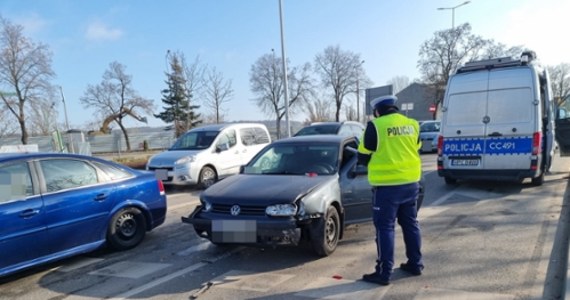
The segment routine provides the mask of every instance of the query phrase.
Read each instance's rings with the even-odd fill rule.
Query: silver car
[[[431,121],[423,121],[420,127],[420,139],[422,142],[422,147],[420,150],[422,153],[435,152],[437,151],[437,141],[440,130],[441,124],[440,120],[435,120]]]

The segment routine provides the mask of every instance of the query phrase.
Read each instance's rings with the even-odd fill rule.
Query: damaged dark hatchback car
[[[326,256],[334,252],[346,226],[371,220],[371,188],[368,182],[366,167],[357,164],[357,138],[328,135],[313,135],[278,140],[267,146],[246,165],[242,167],[240,173],[218,182],[203,192],[200,197],[201,204],[187,217],[182,217],[183,222],[192,224],[197,234],[216,244],[276,245],[289,244],[297,245],[302,241],[307,241],[318,255]],[[418,209],[423,199],[423,184],[417,203]]]

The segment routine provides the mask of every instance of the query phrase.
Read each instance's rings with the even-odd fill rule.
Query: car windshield
[[[420,128],[420,132],[438,132],[440,129],[440,122],[425,122],[421,124]]]
[[[323,125],[325,124],[321,125],[316,125],[310,126],[303,128],[298,132],[294,135],[297,136],[311,135],[326,134],[336,134],[338,131],[339,125],[335,124],[329,124]]]
[[[280,175],[284,174],[295,175],[304,175],[308,174],[323,175],[331,175],[336,173],[338,168],[339,154],[338,145],[330,143],[313,143],[311,144],[281,144],[271,145],[253,159],[244,169],[244,174],[265,174]]]
[[[169,150],[197,150],[209,148],[212,143],[220,131],[191,131],[181,136],[174,144]]]

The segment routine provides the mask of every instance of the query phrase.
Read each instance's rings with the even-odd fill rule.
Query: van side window
[[[228,149],[236,145],[237,141],[236,135],[236,131],[233,129],[225,131],[221,136],[217,144],[217,146],[224,145],[226,145],[220,148],[224,149]]]
[[[263,128],[256,127],[252,129],[254,130],[255,144],[266,144],[270,142],[270,138],[268,132],[262,129]]]
[[[247,146],[254,145],[255,143],[255,139],[254,132],[253,128],[243,128],[239,129],[241,141],[243,145]]]
[[[254,127],[247,127],[249,128],[244,128],[240,129],[240,134],[242,143],[246,146],[250,146],[269,143],[270,141],[268,134],[262,128]]]

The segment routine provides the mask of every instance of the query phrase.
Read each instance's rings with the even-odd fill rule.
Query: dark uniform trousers
[[[419,192],[419,183],[408,184],[392,186],[378,186],[374,187],[373,220],[376,230],[376,238],[378,257],[376,268],[376,272],[384,277],[389,278],[392,272],[394,265],[394,247],[395,223],[396,217],[403,232],[403,236],[406,250],[407,262],[411,267],[423,268],[421,250],[421,238],[419,225],[417,221],[417,213],[416,202]]]

